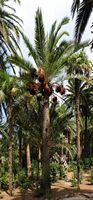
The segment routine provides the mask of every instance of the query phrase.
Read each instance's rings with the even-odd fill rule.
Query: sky
[[[71,7],[73,0],[21,0],[21,6],[19,6],[16,4],[15,3],[15,8],[18,16],[23,20],[23,28],[25,33],[28,37],[30,39],[31,43],[34,43],[34,35],[35,21],[35,17],[36,11],[38,7],[42,9],[43,19],[46,33],[49,32],[51,26],[54,21],[56,20],[59,22],[60,22],[62,18],[66,17],[66,16],[70,18],[70,21],[68,25],[64,26],[64,30],[68,31],[70,35],[69,38],[69,39],[73,39],[74,38],[74,34],[75,18],[72,21],[71,11]],[[91,40],[93,36],[93,34],[91,34],[91,29],[93,14],[92,14],[90,18],[89,22],[83,35],[82,40],[83,41],[88,39]],[[93,56],[90,52],[89,47],[87,51],[88,53],[90,58],[92,58]],[[21,41],[21,45],[24,52],[26,51],[24,47],[24,45]]]

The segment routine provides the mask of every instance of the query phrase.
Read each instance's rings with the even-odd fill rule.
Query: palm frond
[[[53,40],[54,36],[54,33],[56,26],[57,21],[55,21],[52,25],[49,36],[48,41],[48,45],[47,43],[48,47],[48,50],[50,53],[53,45],[53,42],[54,38]]]
[[[82,2],[78,11],[77,18],[76,19],[75,34],[75,39],[76,43],[79,43],[81,39],[83,33],[86,27],[86,23],[87,24],[92,11],[92,2],[91,1],[87,1],[87,4],[85,0],[82,1],[84,2]]]
[[[55,35],[57,35],[62,26],[68,24],[69,22],[69,18],[68,17],[64,17],[60,23],[59,24],[55,33]]]
[[[31,70],[32,66],[32,64],[27,60],[22,57],[21,57],[16,54],[8,58],[9,62],[19,67],[24,70],[29,71]]]
[[[0,103],[4,101],[5,99],[5,95],[3,91],[1,89],[0,92]]]
[[[14,1],[19,3],[20,5],[21,1],[19,0],[14,0]]]
[[[63,31],[65,32],[59,33],[59,34],[56,38],[54,45],[56,48],[57,43],[61,40],[59,39],[62,39],[62,36],[67,35],[65,36],[69,36],[69,33],[67,31]]]
[[[80,3],[80,0],[73,0],[72,6],[71,9],[72,17],[74,17],[75,11],[78,11]]]
[[[11,38],[11,44],[13,48],[13,52],[16,53],[15,47],[17,49],[17,51],[18,49],[21,54],[22,56],[22,52],[20,46],[19,47],[18,43],[15,38],[13,34],[12,33],[10,38]],[[10,39],[9,41],[10,44]]]
[[[29,56],[32,56],[36,64],[37,66],[38,64],[38,57],[37,53],[35,49],[32,45],[30,41],[27,37],[23,32],[20,32],[25,43],[26,47],[27,47],[29,52]]]
[[[77,43],[75,46],[75,48],[74,52],[76,52],[82,49],[84,50],[85,48],[89,46],[89,41],[85,41],[83,42]]]
[[[64,51],[60,49],[60,52],[57,56],[58,51],[57,53],[57,49],[54,53],[53,51],[54,54],[51,56],[50,54],[51,58],[51,62],[49,59],[49,67],[50,68],[46,69],[45,70],[49,77],[52,77],[58,74],[60,71],[66,64],[69,57],[73,52],[74,48],[73,44],[71,44],[67,46]]]
[[[64,17],[61,22],[59,23],[59,25],[57,26],[57,28],[56,28],[56,20],[52,26],[52,28],[49,36],[48,48],[49,50],[51,52],[54,47],[54,46],[56,44],[56,38],[58,39],[59,38],[59,41],[61,37],[57,37],[57,35],[62,27],[64,25],[66,25],[69,22],[69,18],[68,17]],[[55,29],[56,29],[56,30]],[[58,41],[57,42],[58,42]]]
[[[45,50],[45,40],[46,42],[45,38],[45,34],[43,22],[41,9],[40,11],[39,7],[36,13],[36,15],[35,22],[36,20],[35,35],[35,44],[38,55],[42,63],[44,62],[45,58],[45,52],[44,54]]]

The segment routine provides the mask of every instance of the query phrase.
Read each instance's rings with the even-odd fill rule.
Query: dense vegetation
[[[35,21],[35,31],[34,46],[29,40],[26,35],[22,32],[22,20],[20,19],[14,14],[15,10],[8,6],[8,8],[11,12],[6,11],[6,0],[0,2],[0,54],[0,189],[9,190],[11,196],[14,187],[20,187],[25,199],[25,192],[28,187],[34,186],[38,191],[38,195],[49,195],[51,191],[51,183],[59,179],[67,179],[67,171],[73,171],[72,186],[77,186],[78,190],[81,180],[82,182],[82,174],[84,169],[91,168],[91,175],[90,180],[93,184],[93,133],[93,122],[92,124],[93,116],[93,97],[92,65],[84,51],[84,47],[86,43],[78,45],[74,44],[74,41],[63,39],[63,36],[68,37],[70,33],[64,31],[65,25],[69,23],[68,17],[64,17],[59,24],[55,21],[52,25],[49,34],[45,33],[41,9],[37,9]],[[31,58],[32,62],[28,60],[22,55],[22,51],[18,42],[21,37],[28,50],[28,54]]]

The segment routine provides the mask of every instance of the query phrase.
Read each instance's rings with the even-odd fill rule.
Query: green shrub
[[[21,188],[25,190],[30,186],[30,180],[27,176],[25,170],[21,170],[17,176],[18,176],[17,179],[18,177],[18,181],[20,188]]]
[[[54,181],[56,181],[58,177],[59,171],[59,164],[57,163],[51,163],[50,166],[50,171],[51,179]]]
[[[60,179],[65,179],[66,177],[66,170],[63,165],[60,165],[59,167]]]
[[[8,188],[9,183],[8,185],[9,180],[9,176],[8,172],[4,172],[6,173],[1,174],[0,178],[1,188],[5,189],[6,191]]]
[[[71,185],[72,187],[76,187],[78,182],[77,177],[77,170],[76,165],[73,170],[73,175],[71,181]],[[83,168],[81,168],[80,171],[80,184],[82,182],[83,176]]]
[[[73,171],[73,170],[76,165],[76,161],[73,161],[73,160],[69,162],[68,169],[69,172]]]

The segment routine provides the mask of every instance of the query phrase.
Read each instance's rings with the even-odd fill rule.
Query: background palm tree
[[[76,20],[75,29],[75,42],[78,42],[76,43],[80,42],[82,35],[85,29],[91,14],[92,13],[93,3],[91,0],[81,0],[83,1],[79,0],[73,0],[72,9],[71,7],[72,16],[74,17],[75,12],[77,12]]]
[[[73,90],[69,92],[73,92],[74,90],[74,99],[73,97],[74,103],[74,107],[75,105],[74,109],[76,118],[76,128],[77,144],[77,176],[78,184],[78,188],[79,190],[80,176],[80,158],[81,154],[80,141],[80,131],[81,133],[80,126],[80,118],[81,114],[80,111],[80,107],[81,95],[80,88],[82,85],[82,80],[84,80],[84,76],[89,76],[89,71],[91,64],[91,63],[88,59],[86,55],[83,51],[79,51],[81,52],[73,54],[72,55],[69,59],[68,65],[69,64],[68,72],[73,74],[72,77],[75,76],[74,81],[74,89],[72,84],[69,86],[72,86],[71,90]],[[68,94],[69,98],[70,101],[71,94],[72,93]]]
[[[15,47],[16,48],[20,51],[21,51],[19,46],[18,43],[20,36],[19,31],[20,33],[20,28],[22,28],[21,24],[22,22],[22,20],[17,16],[16,16],[15,12],[16,12],[14,8],[13,8],[6,4],[7,0],[6,2],[5,0],[0,2],[0,42],[2,49],[5,53],[10,51],[11,52],[16,53]],[[4,49],[6,50],[8,51],[4,51]]]

